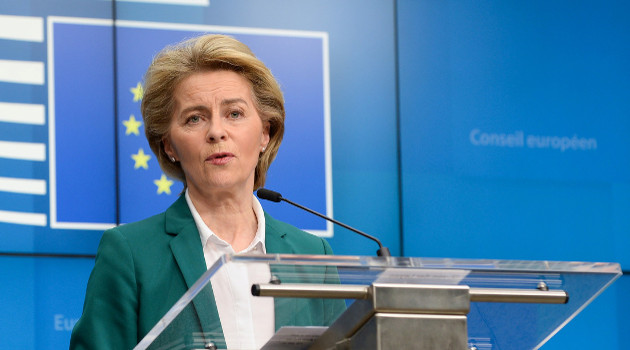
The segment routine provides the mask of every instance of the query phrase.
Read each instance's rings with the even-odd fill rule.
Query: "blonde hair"
[[[147,140],[161,167],[165,174],[181,181],[186,185],[186,178],[179,162],[171,162],[164,149],[163,140],[168,134],[174,109],[173,93],[176,87],[183,79],[195,73],[211,70],[229,70],[238,73],[251,83],[255,107],[264,124],[268,122],[270,139],[265,151],[260,154],[255,171],[254,190],[264,186],[267,170],[276,156],[283,137],[285,116],[284,101],[279,85],[268,68],[258,59],[246,45],[231,37],[223,35],[203,35],[163,49],[153,60],[144,76],[144,91],[141,106]]]

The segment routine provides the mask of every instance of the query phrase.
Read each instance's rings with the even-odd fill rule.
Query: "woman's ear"
[[[261,143],[261,147],[263,150],[266,149],[270,141],[270,124],[268,121],[264,121],[263,124],[263,129]]]
[[[175,162],[177,160],[175,152],[172,146],[168,137],[166,137],[162,139],[162,143],[164,151],[171,161],[171,162]]]

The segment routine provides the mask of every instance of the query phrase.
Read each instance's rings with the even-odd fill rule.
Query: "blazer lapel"
[[[294,254],[295,252],[285,239],[286,233],[278,229],[274,224],[275,220],[265,213],[265,238],[266,252],[269,254]],[[296,298],[274,298],[275,324],[275,330],[277,331],[284,326],[296,325],[296,319],[298,312],[298,304]],[[269,267],[271,274],[276,276],[282,280],[282,275],[294,276],[294,270],[292,266],[284,265],[280,267],[274,266]]]
[[[175,235],[170,244],[171,250],[179,268],[185,280],[188,290],[206,271],[206,265],[198,231],[183,194],[166,212],[166,232],[171,235]],[[223,333],[211,285],[209,282],[208,284],[193,300],[193,304],[199,318],[204,334],[211,334],[213,338],[218,337],[223,338]]]

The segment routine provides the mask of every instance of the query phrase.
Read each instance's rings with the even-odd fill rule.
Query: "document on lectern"
[[[265,345],[261,350],[299,350],[306,349],[328,329],[328,327],[281,327]]]

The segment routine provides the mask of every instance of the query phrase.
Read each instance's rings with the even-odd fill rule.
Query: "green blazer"
[[[165,212],[138,222],[124,225],[105,231],[99,245],[93,270],[89,278],[82,316],[72,331],[70,349],[132,349],[207,269],[198,231],[183,194]],[[311,299],[291,299],[275,299],[276,330],[285,325],[305,326],[310,325],[329,325],[344,310],[345,305],[342,300]],[[323,239],[302,231],[292,226],[274,219],[265,212],[266,234],[265,244],[268,253],[299,254],[333,254],[329,244]],[[210,284],[194,300],[194,307],[185,308],[176,321],[195,332],[211,333],[222,338],[222,331],[212,290]],[[337,276],[333,271],[324,280],[308,282],[335,283]]]

